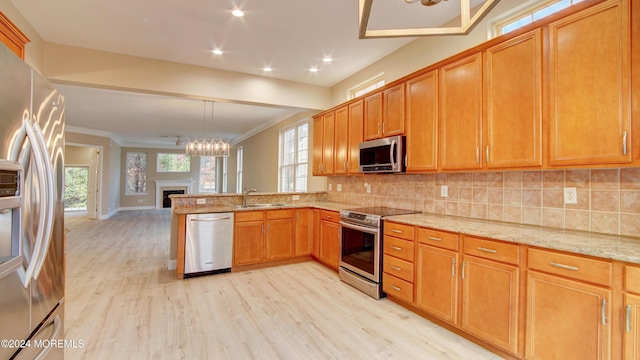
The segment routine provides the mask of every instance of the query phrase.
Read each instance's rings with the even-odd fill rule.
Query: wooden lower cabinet
[[[295,237],[294,256],[307,256],[312,254],[312,237],[313,233],[312,228],[313,223],[312,210],[308,208],[295,210]]]
[[[340,227],[338,221],[338,213],[321,210],[319,242],[319,252],[318,259],[327,266],[337,271],[339,267],[340,248],[339,235]]]
[[[234,232],[233,266],[261,263],[263,254],[263,243],[264,221],[260,220],[261,221],[236,222]]]
[[[233,266],[250,265],[271,261],[288,259],[294,257],[294,231],[293,210],[289,209],[282,210],[254,211],[236,213],[234,229],[233,262]]]
[[[415,302],[417,307],[445,321],[456,324],[458,315],[458,280],[456,267],[458,264],[458,253],[455,251],[447,250],[421,244],[417,246],[416,259],[415,296]]]
[[[612,356],[610,346],[612,329],[611,322],[611,290],[582,282],[545,274],[529,270],[527,278],[526,359],[552,359],[573,360],[608,359]]]
[[[278,260],[291,258],[294,254],[294,224],[291,218],[287,219],[283,219],[267,220],[267,230],[265,238],[265,260]]]
[[[472,256],[464,256],[461,274],[462,288],[462,299],[461,326],[464,330],[513,353],[517,353],[518,348],[519,284],[519,267],[479,258]]]
[[[634,360],[640,358],[640,296],[632,294],[625,294],[624,297],[625,314],[624,329],[624,360]]]

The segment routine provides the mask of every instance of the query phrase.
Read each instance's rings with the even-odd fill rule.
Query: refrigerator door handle
[[[60,315],[56,314],[53,321],[53,328],[52,333],[49,339],[49,342],[53,342],[57,339],[61,329],[61,323]],[[50,346],[45,346],[34,358],[34,360],[41,360],[45,359],[48,352],[53,348]]]
[[[31,145],[31,152],[35,161],[36,169],[38,173],[38,179],[40,187],[40,193],[43,201],[47,201],[46,186],[47,177],[44,163],[39,145],[37,143],[35,132],[27,117],[23,121],[23,127],[25,128],[27,136]],[[20,269],[20,273],[24,287],[28,287],[33,276],[40,254],[45,230],[43,224],[46,216],[45,211],[40,211],[39,217],[38,228],[36,235],[36,241],[30,257],[30,262],[26,269],[22,268]]]
[[[45,189],[47,201],[43,204],[42,209],[45,216],[45,221],[42,247],[40,251],[40,255],[36,262],[33,279],[37,279],[41,271],[45,261],[51,241],[54,219],[55,187],[53,177],[53,171],[51,162],[43,135],[37,123],[34,123],[34,131],[36,138],[35,140],[40,148],[40,152],[42,155],[44,164],[46,179],[46,184]]]

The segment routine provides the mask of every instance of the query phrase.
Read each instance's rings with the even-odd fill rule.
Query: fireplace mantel
[[[156,188],[156,209],[159,210],[163,209],[162,205],[162,190],[169,190],[177,188],[186,188],[186,195],[191,193],[192,180],[155,180]]]

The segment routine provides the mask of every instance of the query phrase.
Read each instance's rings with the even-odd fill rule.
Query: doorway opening
[[[89,166],[65,166],[65,175],[64,186],[65,190],[64,201],[64,211],[88,211],[88,200]]]

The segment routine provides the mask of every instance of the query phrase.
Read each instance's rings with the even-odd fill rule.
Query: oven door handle
[[[340,225],[347,228],[364,232],[374,234],[378,234],[379,232],[377,228],[368,227],[356,225],[351,223],[340,221]]]

